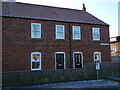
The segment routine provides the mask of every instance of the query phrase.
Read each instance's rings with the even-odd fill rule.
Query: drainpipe
[[[70,60],[70,67],[71,69],[73,65],[71,64],[73,63],[72,60],[72,56],[71,47],[72,49],[71,40],[72,39],[71,35],[72,37],[71,33],[72,35],[70,25],[69,23],[69,48]]]

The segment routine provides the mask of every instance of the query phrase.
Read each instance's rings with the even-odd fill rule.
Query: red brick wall
[[[81,40],[76,41],[71,39],[71,55],[72,55],[73,55],[73,52],[83,52],[84,63],[89,62],[93,62],[93,52],[101,52],[102,54],[102,62],[110,61],[110,50],[109,46],[101,46],[100,43],[109,43],[109,27],[107,26],[94,25],[82,24],[71,23],[59,22],[50,21],[34,20],[27,19],[11,18],[5,18],[4,16],[3,20],[2,25],[3,23],[3,71],[11,71],[30,70],[31,68],[31,52],[41,52],[42,56],[42,69],[55,69],[55,52],[65,52],[66,54],[66,68],[73,68],[72,62],[73,58],[72,56],[71,57],[71,63],[70,60],[70,40],[69,27],[72,31],[72,26],[75,25],[79,25],[81,28]],[[31,23],[41,23],[42,27],[42,38],[40,39],[31,39]],[[65,40],[56,40],[55,37],[55,25],[59,25],[57,24],[64,25],[65,25]],[[93,41],[92,38],[92,27],[96,27],[100,28],[101,34],[101,40],[99,41]]]

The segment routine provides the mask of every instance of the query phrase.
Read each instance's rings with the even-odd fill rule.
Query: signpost
[[[97,75],[97,79],[99,79],[99,74],[100,66],[100,62],[98,61],[96,61],[96,67]]]

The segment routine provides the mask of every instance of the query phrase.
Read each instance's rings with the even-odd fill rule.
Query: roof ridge
[[[29,3],[17,2],[6,2],[9,3],[14,3],[23,4],[36,6],[40,6],[53,8],[64,9],[72,10],[77,11],[83,11],[83,10],[71,8],[61,7],[52,6],[46,5],[35,4]]]

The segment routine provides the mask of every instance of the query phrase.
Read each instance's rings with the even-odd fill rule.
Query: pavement
[[[78,89],[76,90],[83,88],[81,89],[90,88],[88,89],[92,88],[90,89],[95,88],[108,88],[108,90],[120,90],[120,77],[108,77],[108,78],[96,80],[92,80],[78,81],[63,82],[61,83],[55,83],[40,85],[29,86],[19,87],[13,87],[22,90],[22,88],[27,89],[38,89],[42,90],[46,89],[44,90],[48,89],[52,90],[53,89],[58,89],[56,90],[61,89],[59,90],[64,89],[68,89],[68,90],[72,89],[70,90]]]
[[[29,86],[23,88],[120,88],[119,85],[120,87],[120,82],[113,81],[109,80],[105,80],[101,79],[102,80],[95,80],[81,81],[75,81],[63,83],[59,83],[47,84],[43,85]]]
[[[104,79],[112,80],[120,82],[120,77],[108,77]]]

